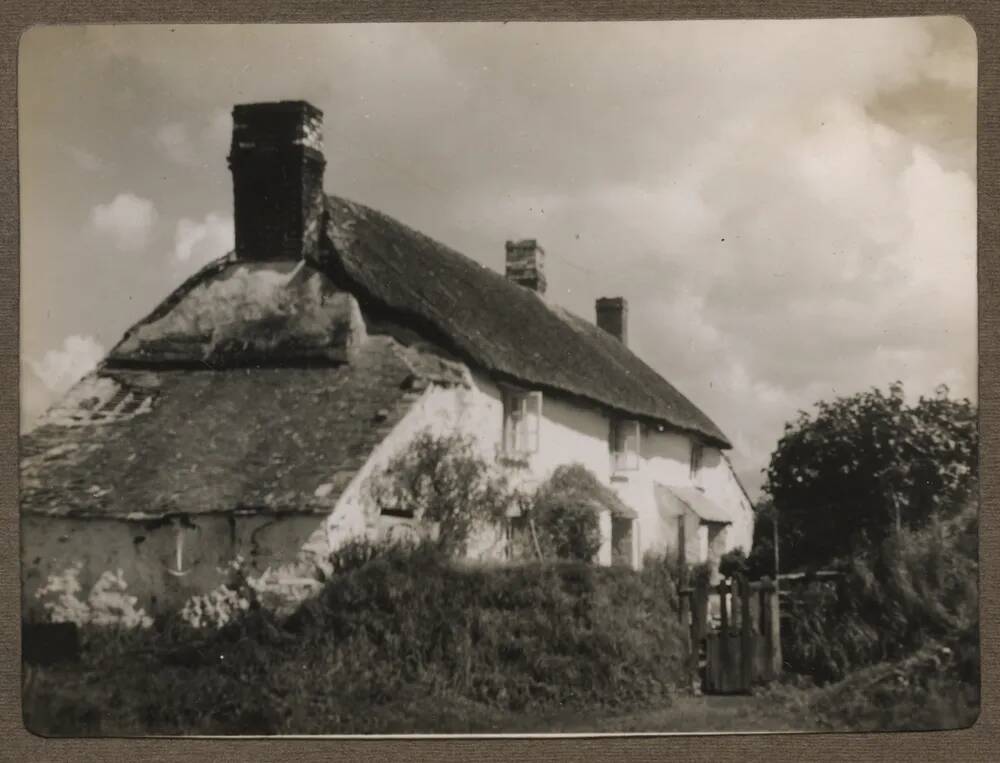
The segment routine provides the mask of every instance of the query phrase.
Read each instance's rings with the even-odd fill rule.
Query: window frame
[[[613,474],[638,471],[641,464],[641,452],[642,434],[641,423],[636,419],[614,418],[611,423],[610,442],[611,467]],[[630,452],[627,447],[619,449],[620,440],[625,444],[634,438],[634,452]],[[627,427],[632,427],[632,439],[626,434],[622,439],[619,434]]]
[[[704,455],[704,447],[702,443],[696,440],[692,440],[691,445],[689,468],[689,477],[693,485],[700,488],[702,487],[702,475]]]
[[[539,452],[543,405],[543,395],[541,391],[523,389],[504,386],[502,390],[502,399],[503,415],[500,453],[510,458],[525,458]]]

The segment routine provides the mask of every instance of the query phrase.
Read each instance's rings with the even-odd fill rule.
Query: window
[[[640,426],[638,421],[630,420],[621,420],[613,423],[612,440],[612,465],[615,472],[639,469]]]
[[[695,486],[700,486],[701,482],[701,470],[703,454],[703,446],[699,443],[692,441],[690,461],[690,479]]]
[[[542,402],[542,393],[537,391],[529,392],[514,390],[505,390],[504,398],[503,453],[512,456],[523,456],[537,451],[539,447],[539,436]]]
[[[612,516],[612,564],[634,567],[634,519],[627,517]]]

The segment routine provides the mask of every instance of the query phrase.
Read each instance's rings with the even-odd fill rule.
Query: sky
[[[955,396],[976,397],[976,42],[973,28],[958,18],[862,20],[311,25],[34,27],[22,38],[19,66],[21,222],[21,425],[23,431],[188,275],[233,247],[232,188],[226,161],[234,103],[304,98],[325,111],[326,190],[375,207],[500,271],[507,239],[535,237],[547,252],[548,299],[593,320],[595,298],[622,295],[629,301],[629,346],[705,411],[733,441],[732,462],[753,496],[785,423],[817,402],[901,380],[910,395],[928,394],[944,382]]]

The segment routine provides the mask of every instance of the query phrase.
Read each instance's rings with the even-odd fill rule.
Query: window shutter
[[[612,436],[612,446],[613,466],[616,471],[625,470],[635,470],[639,468],[640,446],[641,431],[639,422],[634,420],[620,420],[613,423]]]
[[[627,433],[626,445],[627,461],[629,468],[638,469],[639,465],[640,451],[640,425],[638,421],[629,421],[627,424]]]
[[[505,453],[511,453],[515,450],[516,442],[515,438],[516,434],[516,427],[514,417],[514,407],[518,402],[509,391],[505,391],[503,395],[503,449]]]
[[[696,442],[692,442],[691,451],[690,476],[692,482],[696,485],[700,483],[700,475],[703,453],[703,449],[701,444]]]
[[[524,434],[523,451],[531,453],[537,452],[539,448],[541,415],[542,411],[542,394],[539,390],[528,393],[522,400],[523,406],[523,430]]]

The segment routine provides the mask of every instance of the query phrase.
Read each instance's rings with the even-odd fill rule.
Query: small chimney
[[[544,271],[544,251],[537,243],[536,239],[526,239],[518,241],[506,241],[506,277],[516,283],[544,295],[546,288],[546,281]]]
[[[323,175],[325,164],[322,146],[322,112],[304,101],[284,101],[238,105],[233,108],[233,135],[228,161],[233,176],[236,255],[240,260],[298,260],[316,253],[324,210]]]
[[[627,301],[622,297],[606,297],[597,299],[596,304],[596,322],[598,327],[612,335],[627,346],[627,322],[628,308]]]

